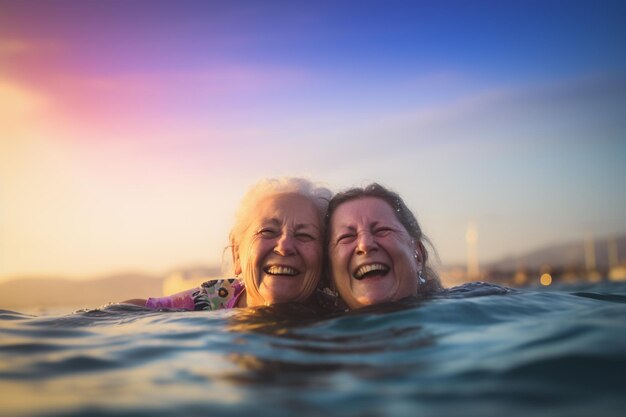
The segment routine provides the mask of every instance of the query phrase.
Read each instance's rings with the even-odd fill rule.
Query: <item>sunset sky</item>
[[[626,1],[521,1],[514,4],[498,1],[310,1],[0,1],[0,280],[29,276],[88,278],[124,271],[159,273],[193,264],[219,264],[236,207],[247,188],[264,176],[305,176],[326,183],[333,191],[377,180],[401,193],[438,250],[443,265],[465,261],[467,223],[477,224],[480,260],[486,262],[554,243],[626,233]]]

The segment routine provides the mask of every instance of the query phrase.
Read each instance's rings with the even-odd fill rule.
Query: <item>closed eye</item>
[[[273,238],[277,236],[278,235],[278,231],[274,229],[268,228],[262,228],[257,234],[264,238]]]
[[[306,242],[316,240],[316,237],[310,234],[306,233],[296,233],[295,236],[299,241]]]
[[[356,234],[350,233],[347,233],[337,236],[336,241],[337,244],[343,243],[347,243],[351,242],[356,238]]]
[[[394,231],[394,230],[388,227],[379,227],[374,230],[374,234],[377,236],[385,236]]]

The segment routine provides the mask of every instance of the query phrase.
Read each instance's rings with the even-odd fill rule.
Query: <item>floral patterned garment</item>
[[[214,280],[206,281],[198,288],[188,290],[169,296],[157,298],[149,298],[144,306],[151,309],[173,309],[196,310],[216,310],[236,307],[237,302],[245,289],[241,280],[232,278],[233,279]]]

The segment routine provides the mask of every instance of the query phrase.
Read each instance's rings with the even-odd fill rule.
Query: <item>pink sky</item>
[[[247,188],[263,176],[308,176],[326,183],[335,190],[380,180],[403,194],[434,242],[444,263],[464,262],[466,225],[474,220],[479,228],[479,253],[484,262],[558,241],[581,239],[591,232],[599,236],[626,230],[626,198],[615,191],[624,187],[626,81],[623,55],[611,42],[624,26],[605,18],[606,38],[563,22],[561,27],[534,27],[542,33],[542,44],[502,35],[497,18],[466,28],[450,28],[446,37],[439,36],[444,10],[362,10],[357,16],[340,7],[329,10],[311,4],[303,9],[239,7],[190,2],[184,7],[161,1],[148,8],[141,2],[54,2],[1,2],[0,22],[0,280],[18,276],[49,275],[85,278],[122,270],[159,273],[188,264],[219,264],[236,205]],[[587,48],[570,49],[560,41],[566,35]],[[518,18],[533,20],[521,9]]]

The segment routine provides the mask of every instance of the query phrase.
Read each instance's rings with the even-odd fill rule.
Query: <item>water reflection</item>
[[[288,304],[239,310],[228,318],[228,331],[238,334],[237,340],[245,347],[226,356],[230,360],[242,371],[224,376],[232,382],[252,385],[261,384],[289,385],[299,387],[317,387],[334,384],[337,378],[348,377],[352,380],[377,380],[381,378],[401,378],[403,374],[416,374],[426,366],[424,359],[417,355],[406,356],[401,353],[432,347],[436,344],[435,337],[424,330],[420,323],[414,323],[414,309],[420,305],[418,300],[406,300],[400,303],[392,303],[347,313],[326,313],[310,307],[296,304]],[[393,322],[403,324],[390,327]]]
[[[247,333],[251,332],[272,335],[287,335],[291,329],[304,327],[312,325],[325,319],[335,316],[315,307],[296,303],[288,303],[269,306],[265,306],[236,309],[228,321],[227,327],[230,331],[238,333]]]

